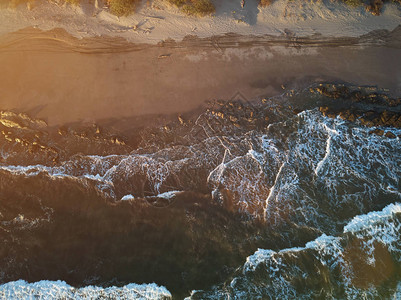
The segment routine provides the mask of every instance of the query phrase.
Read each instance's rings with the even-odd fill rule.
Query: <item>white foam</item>
[[[324,126],[328,133],[328,138],[327,138],[325,155],[321,161],[319,161],[315,169],[315,174],[318,175],[319,171],[322,167],[327,159],[329,158],[331,150],[331,144],[332,136],[333,134],[337,134],[339,133],[335,130],[328,128],[328,126],[324,124]]]
[[[382,192],[401,199],[401,194],[397,189],[399,177],[401,173],[401,149],[399,141],[367,134],[370,130],[360,126],[351,125],[340,119],[325,118],[316,110],[308,110],[282,123],[271,124],[265,132],[252,132],[239,136],[226,136],[224,140],[219,137],[209,137],[198,144],[166,148],[153,153],[101,156],[77,156],[57,167],[39,166],[0,166],[0,168],[18,174],[29,176],[35,176],[42,172],[48,173],[52,178],[66,176],[79,180],[83,178],[93,180],[100,191],[113,198],[122,184],[127,194],[142,193],[135,190],[138,177],[150,184],[153,195],[161,194],[161,190],[166,188],[165,183],[172,178],[179,178],[189,170],[203,169],[210,174],[205,180],[217,198],[222,197],[219,191],[229,189],[235,197],[235,203],[241,213],[247,213],[258,218],[265,218],[273,227],[283,221],[283,214],[297,218],[297,223],[320,228],[330,220],[318,219],[322,214],[317,196],[333,209],[352,203],[355,208],[354,214],[363,213],[364,202],[374,202],[376,196]],[[197,123],[206,122],[205,129],[210,117],[205,114],[206,118],[198,118]],[[283,131],[284,124],[289,124],[290,131]],[[238,150],[240,143],[250,148]],[[169,188],[192,189],[193,186],[177,187]],[[303,186],[312,186],[307,190]]]
[[[354,275],[352,262],[345,259],[346,253],[347,239],[344,234],[352,234],[362,243],[361,247],[366,256],[360,259],[365,259],[367,263],[371,263],[371,255],[374,261],[374,251],[375,245],[371,242],[376,240],[386,247],[393,256],[401,257],[400,239],[401,225],[399,221],[392,219],[395,213],[401,213],[401,203],[387,205],[382,211],[370,213],[356,217],[345,226],[343,235],[337,236],[329,236],[324,234],[302,247],[289,248],[278,251],[267,249],[258,249],[255,253],[248,257],[242,269],[242,273],[232,280],[229,290],[222,286],[214,288],[209,295],[225,295],[229,298],[262,298],[268,295],[276,299],[312,298],[316,291],[310,290],[300,292],[292,283],[315,275],[307,272],[316,272],[302,269],[304,256],[309,257],[311,263],[316,260],[322,264],[322,268],[328,271],[341,272],[336,275],[336,280],[328,282],[328,295],[334,297],[333,290],[344,290],[346,298],[352,299],[367,298],[374,298],[379,295],[374,285],[365,290],[354,286],[352,279]],[[401,282],[394,291],[395,300],[400,294]],[[384,236],[392,236],[387,239],[377,239]],[[193,291],[192,295],[196,296],[197,292]],[[376,224],[372,232],[372,224]]]
[[[176,195],[182,191],[167,191],[169,192],[162,193],[157,195],[158,198],[171,199],[175,198]]]
[[[297,127],[295,131],[280,133],[280,135],[289,135],[286,141],[289,151],[281,151],[285,158],[279,157],[279,161],[289,161],[280,170],[278,175],[275,171],[269,176],[276,177],[275,183],[267,198],[265,210],[265,219],[276,225],[283,221],[282,216],[287,214],[297,219],[298,224],[302,224],[302,219],[305,225],[320,228],[329,220],[321,217],[321,201],[330,206],[330,210],[340,209],[347,204],[351,204],[355,215],[363,213],[366,203],[374,203],[379,196],[384,193],[391,196],[394,201],[401,198],[401,193],[395,188],[399,185],[398,179],[401,174],[401,145],[397,139],[389,139],[369,134],[370,129],[350,123],[339,118],[333,119],[323,117],[321,113],[316,110],[309,110],[298,114],[299,121],[295,123]],[[274,134],[267,133],[267,139],[276,139],[282,142],[282,136],[276,136],[281,124],[273,124],[270,128]],[[291,119],[287,123],[293,124]]]
[[[254,271],[258,265],[265,262],[273,256],[276,252],[272,250],[268,249],[260,249],[260,248],[252,255],[247,257],[246,262],[243,268],[245,272],[252,271]]]
[[[397,287],[394,293],[392,298],[395,300],[397,299],[401,299],[401,282],[399,283],[398,283]]]
[[[72,287],[63,281],[42,281],[31,283],[21,280],[0,285],[0,299],[41,299],[45,300],[60,299],[139,299],[143,300],[148,299],[171,299],[172,297],[170,292],[165,287],[161,287],[153,283],[139,285],[135,284],[131,284],[121,287],[111,287],[105,288],[94,286],[89,286],[81,288],[76,288]]]
[[[124,196],[121,198],[121,201],[126,201],[135,199],[135,197],[133,195],[129,194]]]
[[[383,221],[390,218],[397,213],[401,213],[401,203],[394,203],[396,204],[391,204],[385,207],[382,211],[376,212],[371,212],[367,214],[354,217],[350,223],[344,227],[344,232],[356,232],[367,228],[371,228],[373,225],[377,225],[378,222],[383,223]]]

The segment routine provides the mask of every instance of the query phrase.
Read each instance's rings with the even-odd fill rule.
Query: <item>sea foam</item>
[[[255,253],[248,257],[239,274],[232,279],[229,285],[222,285],[209,291],[193,291],[189,299],[227,299],[226,297],[237,299],[248,298],[258,299],[268,296],[277,299],[308,299],[316,297],[327,298],[365,299],[379,297],[380,294],[374,283],[382,283],[390,277],[379,279],[385,271],[377,271],[376,267],[380,269],[382,265],[375,266],[374,262],[376,258],[380,260],[387,255],[391,256],[394,262],[399,265],[401,261],[401,246],[399,242],[401,238],[401,203],[387,205],[382,211],[373,212],[355,217],[345,226],[342,234],[338,236],[329,236],[324,234],[303,246],[275,251],[268,249],[258,249]],[[372,274],[376,274],[368,287],[361,287],[356,280],[360,264],[371,265]],[[400,294],[400,282],[395,288],[393,284],[386,288],[387,297],[397,299]],[[353,251],[362,251],[359,258],[362,262],[355,262],[352,255]],[[384,268],[391,268],[387,264]]]
[[[139,299],[143,300],[148,299],[171,299],[172,297],[170,292],[165,287],[161,287],[155,284],[144,284],[140,285],[136,284],[129,284],[122,287],[109,287],[105,288],[94,286],[88,286],[81,288],[75,288],[62,281],[46,281],[46,280],[33,283],[28,283],[22,280],[20,280],[0,285],[0,299],[41,299],[45,300],[60,299]]]

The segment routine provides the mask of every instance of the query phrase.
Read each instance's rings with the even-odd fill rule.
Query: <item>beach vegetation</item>
[[[215,7],[211,0],[167,0],[169,3],[174,5],[178,7],[185,13],[188,15],[196,16],[201,17],[214,14],[215,12]]]
[[[259,2],[259,6],[262,7],[266,7],[270,5],[275,1],[273,0],[260,0]]]
[[[168,0],[169,3],[178,7],[181,7],[186,4],[187,1],[185,0]]]
[[[139,1],[137,0],[109,0],[108,2],[110,10],[111,13],[117,16],[125,16],[130,14],[134,11],[135,7],[135,4]],[[76,0],[71,0],[74,1]]]
[[[345,4],[350,5],[348,6],[355,7],[362,6],[364,3],[364,1],[362,0],[343,0]]]
[[[80,0],[65,0],[65,2],[70,4],[73,5],[78,6],[80,4]]]
[[[183,12],[187,15],[201,17],[215,14],[216,9],[215,6],[211,0],[163,0],[168,3],[179,8]],[[401,4],[401,0],[330,0],[333,1],[341,2],[351,7],[357,7],[364,6],[366,10],[374,15],[380,15],[381,12],[385,3],[392,3]],[[106,0],[111,13],[117,16],[125,16],[134,12],[137,4],[144,0]],[[28,8],[33,7],[34,0],[0,0],[0,8],[14,8],[22,4],[26,4]],[[268,7],[277,0],[259,0],[259,7]],[[82,0],[63,0],[67,3],[74,5],[79,5]],[[150,6],[149,1],[152,0],[147,0],[147,5]]]

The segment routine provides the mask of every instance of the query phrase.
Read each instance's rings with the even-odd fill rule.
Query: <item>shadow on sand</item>
[[[216,9],[216,16],[232,16],[241,23],[241,21],[250,25],[255,25],[257,21],[257,16],[259,12],[258,6],[259,0],[245,0],[245,4],[243,8],[241,6],[241,0],[225,0],[221,1],[215,1]]]

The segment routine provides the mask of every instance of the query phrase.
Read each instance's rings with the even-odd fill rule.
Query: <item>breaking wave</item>
[[[42,281],[34,283],[28,283],[20,279],[19,281],[11,282],[4,284],[0,286],[0,298],[5,299],[29,299],[38,298],[47,300],[54,299],[117,299],[121,298],[128,299],[151,299],[160,300],[171,299],[171,294],[166,288],[157,286],[156,284],[141,285],[131,284],[121,287],[112,287],[104,288],[93,286],[89,286],[82,288],[74,288],[62,281]]]
[[[156,282],[167,287],[177,297],[187,296],[188,290],[206,290],[191,293],[194,299],[223,298],[229,295],[235,299],[254,298],[328,297],[351,298],[399,295],[400,269],[400,210],[401,192],[401,128],[386,123],[401,123],[401,117],[393,112],[383,114],[380,123],[367,126],[363,111],[391,109],[396,111],[400,101],[387,98],[370,89],[353,91],[330,86],[321,94],[301,92],[255,103],[221,102],[193,118],[182,118],[165,126],[142,130],[140,141],[119,137],[97,126],[58,129],[58,133],[46,132],[46,125],[24,115],[1,113],[0,216],[0,239],[7,250],[0,249],[0,281],[5,282],[21,279],[32,281],[61,279],[75,286],[100,285],[125,285],[130,282]],[[354,105],[357,112],[346,111],[349,118],[324,113],[316,105],[342,106],[341,101]],[[18,286],[29,292],[47,283],[32,285],[20,281],[1,286],[3,294]],[[60,283],[66,293],[80,293],[86,289],[76,289]],[[303,108],[298,112],[299,98],[305,99]],[[239,274],[234,270],[248,257]],[[120,293],[119,288],[111,288],[110,293]],[[106,291],[94,287],[94,294]],[[211,285],[226,282],[212,289]],[[374,278],[368,274],[379,274]]]
[[[246,262],[235,277],[227,285],[216,287],[211,292],[194,291],[190,299],[225,299],[229,297],[235,299],[260,299],[266,297],[278,299],[309,299],[313,298],[330,299],[370,299],[377,298],[398,299],[400,292],[400,283],[396,284],[400,276],[401,258],[401,247],[400,243],[401,225],[401,204],[397,203],[388,205],[381,211],[358,216],[345,226],[342,234],[336,237],[323,235],[301,247],[285,249],[278,251],[260,249],[247,258]]]

